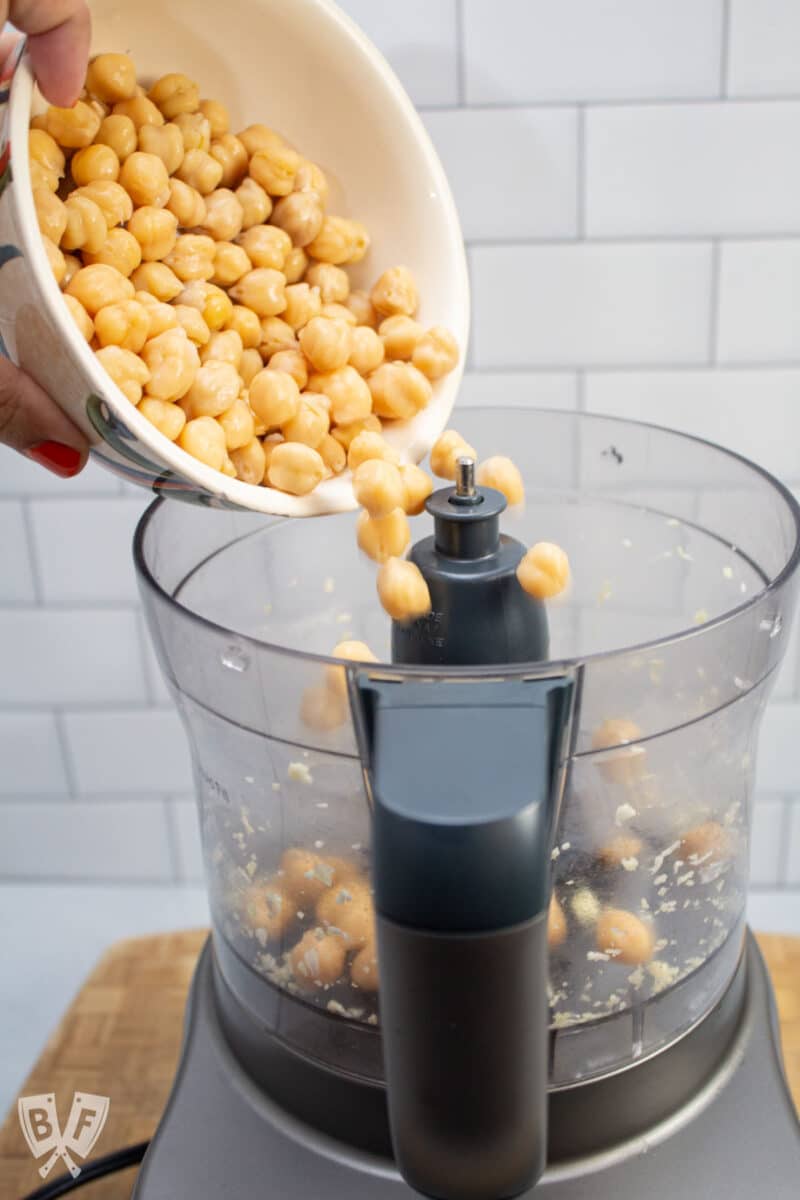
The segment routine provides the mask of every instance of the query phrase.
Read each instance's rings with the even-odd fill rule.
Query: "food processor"
[[[773,1000],[761,958],[745,923],[748,841],[759,725],[788,637],[795,599],[800,509],[787,489],[752,463],[710,444],[657,427],[584,414],[496,408],[459,411],[456,425],[481,458],[511,453],[525,481],[525,504],[509,508],[500,493],[476,485],[468,457],[413,523],[412,557],[429,583],[433,610],[411,625],[393,625],[376,598],[376,566],[357,549],[354,513],[295,521],[156,500],[140,522],[134,551],[150,633],[191,745],[213,928],[190,993],[181,1063],[167,1109],[140,1173],[135,1200],[217,1200],[221,1197],[484,1200],[540,1195],[557,1200],[640,1200],[645,1196],[797,1197],[800,1130],[783,1076]],[[567,594],[544,603],[523,593],[514,571],[527,546],[554,541],[571,557],[572,581]],[[343,639],[366,643],[374,662],[332,656]]]

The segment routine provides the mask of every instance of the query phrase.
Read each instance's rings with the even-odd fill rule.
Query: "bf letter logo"
[[[45,1179],[59,1158],[63,1160],[74,1179],[82,1172],[72,1159],[72,1153],[84,1159],[90,1154],[101,1134],[107,1118],[110,1102],[107,1097],[75,1092],[65,1130],[62,1136],[57,1115],[54,1094],[47,1094],[20,1098],[18,1105],[20,1124],[29,1148],[35,1158],[49,1157],[39,1169],[40,1176]]]

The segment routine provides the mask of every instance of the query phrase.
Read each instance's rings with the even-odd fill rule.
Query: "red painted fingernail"
[[[29,458],[62,478],[70,478],[79,473],[83,464],[83,456],[80,451],[70,446],[54,441],[43,441],[29,448],[24,452]]]

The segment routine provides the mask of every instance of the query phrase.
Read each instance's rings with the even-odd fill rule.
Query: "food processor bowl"
[[[502,530],[526,545],[545,540],[564,546],[573,565],[570,591],[547,606],[549,657],[543,662],[451,667],[391,663],[392,625],[376,600],[375,565],[358,552],[352,514],[302,522],[208,511],[156,501],[141,520],[134,548],[147,617],[161,665],[186,728],[192,751],[220,984],[260,1027],[300,1058],[369,1085],[382,1085],[381,998],[375,964],[358,957],[370,944],[372,913],[343,936],[345,954],[304,974],[298,944],[323,922],[329,930],[369,885],[376,797],[363,693],[396,684],[396,694],[437,682],[489,697],[492,685],[561,682],[570,690],[570,711],[556,748],[552,820],[540,837],[551,900],[548,977],[539,981],[549,1007],[548,1086],[552,1094],[641,1063],[684,1037],[722,1000],[742,958],[750,815],[760,720],[788,639],[795,600],[799,509],[790,492],[758,467],[713,445],[651,426],[584,414],[495,408],[460,411],[457,427],[482,457],[511,452],[525,482],[526,503],[503,514]],[[543,772],[532,739],[498,750],[486,733],[484,788],[500,797],[527,765],[532,780]],[[502,967],[479,982],[486,1024],[497,1038],[510,981]],[[343,662],[330,656],[342,639],[361,639],[375,653],[376,663]],[[451,899],[454,907],[481,908],[480,874]],[[429,516],[415,520],[414,543],[431,531]],[[449,746],[452,780],[459,780],[460,753]],[[408,740],[397,757],[411,763],[418,748]],[[403,984],[393,962],[393,995]]]

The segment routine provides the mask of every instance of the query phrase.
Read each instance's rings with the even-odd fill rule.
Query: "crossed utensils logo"
[[[110,1098],[86,1093],[75,1093],[63,1135],[60,1128],[53,1094],[23,1097],[18,1100],[18,1112],[23,1135],[34,1158],[39,1159],[48,1153],[49,1157],[39,1169],[40,1176],[45,1179],[61,1157],[72,1177],[77,1178],[82,1172],[72,1159],[72,1153],[84,1159],[91,1153],[103,1130],[110,1106]]]

